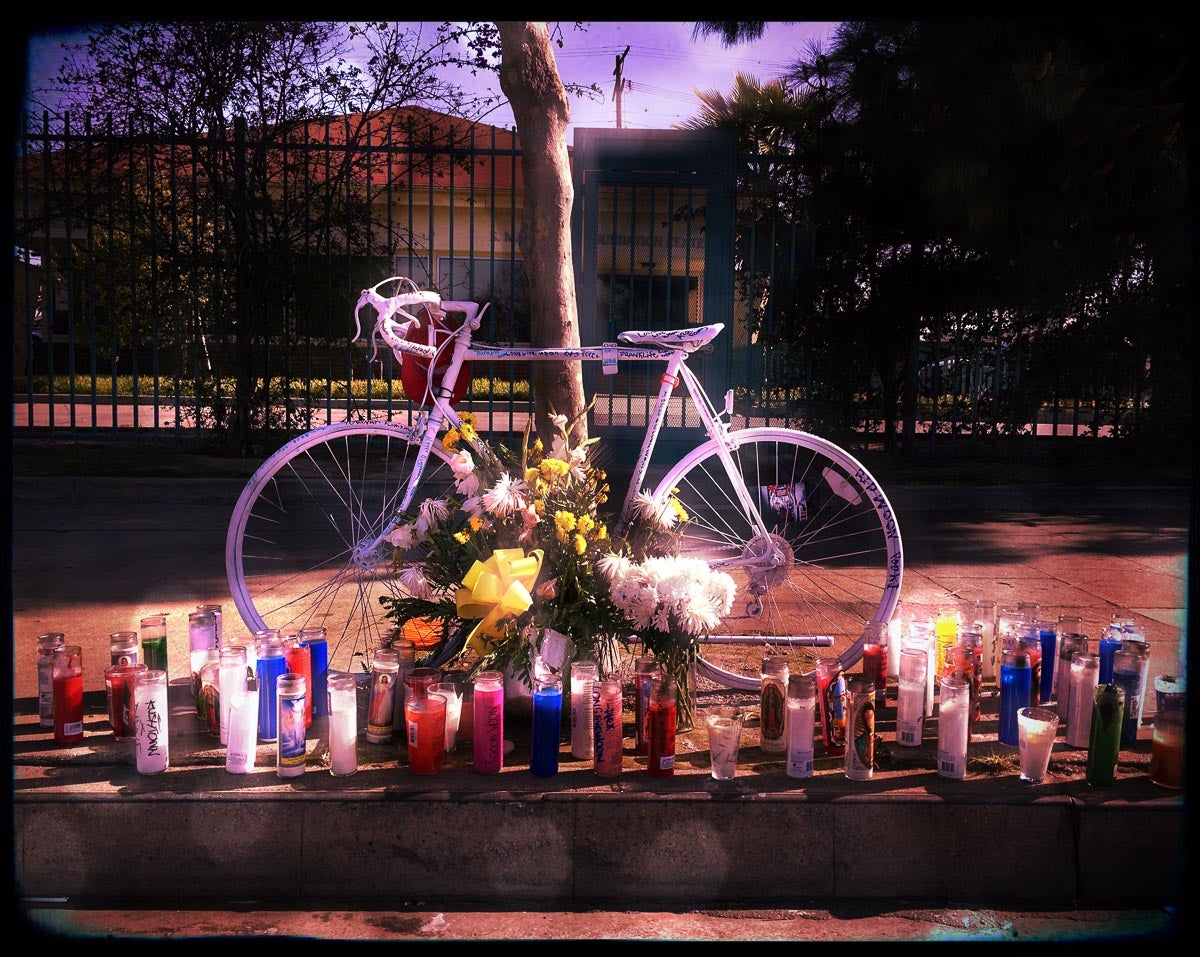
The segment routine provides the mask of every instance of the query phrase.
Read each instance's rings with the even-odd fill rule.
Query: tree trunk
[[[570,107],[559,74],[545,22],[496,22],[501,42],[502,60],[499,72],[500,87],[512,105],[522,152],[525,194],[521,244],[530,291],[532,344],[536,347],[578,347],[580,343],[571,243],[572,180],[566,135]],[[535,429],[544,439],[553,434],[548,415],[556,411],[572,419],[586,407],[580,362],[533,362],[530,367]],[[581,415],[574,434],[578,441],[587,437],[587,418]]]

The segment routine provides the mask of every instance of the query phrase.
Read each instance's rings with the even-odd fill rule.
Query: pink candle
[[[623,739],[622,690],[620,681],[616,679],[597,680],[593,685],[593,723],[594,729],[593,752],[593,767],[596,774],[602,777],[615,777],[620,775],[623,761],[622,744]]]
[[[503,675],[498,671],[481,671],[475,676],[473,703],[473,768],[480,773],[497,773],[503,768],[504,708]]]

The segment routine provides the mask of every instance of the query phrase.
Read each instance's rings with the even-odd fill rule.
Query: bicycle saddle
[[[644,346],[666,350],[682,350],[689,353],[696,351],[711,342],[723,329],[723,324],[718,323],[681,329],[654,331],[625,331],[618,334],[617,340],[626,345]]]

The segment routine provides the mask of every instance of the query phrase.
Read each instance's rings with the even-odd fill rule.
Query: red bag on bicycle
[[[445,350],[436,358],[432,378],[429,374],[429,360],[419,356],[403,354],[401,364],[401,382],[405,392],[415,403],[423,407],[432,405],[431,385],[435,388],[441,385],[442,376],[451,359],[452,346],[447,344]],[[417,314],[418,322],[407,331],[405,340],[428,345],[440,346],[453,336],[458,324],[448,322],[449,314],[444,318],[434,317],[428,309],[423,308]],[[459,373],[450,401],[451,406],[461,401],[469,387],[471,379],[471,363],[465,360]]]

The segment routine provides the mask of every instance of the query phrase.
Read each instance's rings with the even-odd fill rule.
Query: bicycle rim
[[[728,572],[738,587],[732,611],[700,648],[699,676],[722,686],[750,691],[760,687],[762,657],[780,653],[792,658],[792,672],[811,672],[818,658],[836,657],[847,671],[861,659],[863,630],[869,621],[889,621],[899,597],[903,573],[903,544],[891,506],[877,482],[852,455],[827,440],[791,429],[753,428],[732,432],[732,458],[768,534],[764,537],[739,503],[713,440],[697,448],[666,474],[655,494],[675,493],[689,518],[679,527],[680,554],[703,558]]]
[[[386,617],[380,597],[405,594],[392,565],[392,548],[386,541],[372,554],[364,546],[379,536],[396,512],[417,456],[419,435],[407,426],[379,421],[330,425],[295,438],[268,459],[248,481],[234,509],[226,542],[226,571],[234,603],[250,632],[273,627],[284,633],[322,624],[328,636],[330,668],[351,671],[365,670],[375,649],[395,623]],[[452,488],[453,476],[445,453],[436,442],[412,504],[444,494]],[[440,666],[461,648],[462,630],[443,647],[420,663]]]

